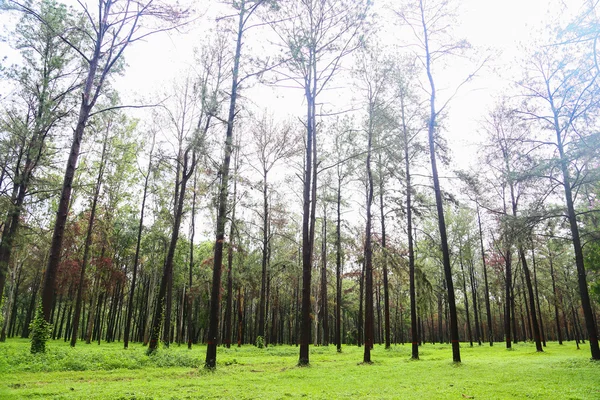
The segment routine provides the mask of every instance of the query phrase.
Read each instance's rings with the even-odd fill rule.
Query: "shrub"
[[[256,341],[256,347],[259,347],[257,348],[262,349],[264,346],[264,338],[261,336],[257,336]]]
[[[31,322],[30,327],[31,346],[30,351],[32,353],[44,353],[46,350],[46,342],[50,339],[52,330],[52,325],[44,320],[43,316],[43,312],[41,303],[40,303],[37,310],[36,315],[33,321]]]

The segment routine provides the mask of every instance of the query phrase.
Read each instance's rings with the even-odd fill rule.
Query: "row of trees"
[[[127,69],[123,58],[129,46],[155,33],[182,28],[193,21],[191,12],[166,3],[107,0],[75,10],[51,0],[30,3],[8,2],[2,6],[20,15],[11,43],[21,53],[20,62],[3,70],[1,189],[3,214],[0,254],[0,289],[3,299],[2,337],[33,335],[32,350],[43,350],[45,331],[76,346],[77,340],[142,342],[154,353],[159,345],[207,343],[206,367],[215,368],[218,344],[298,344],[300,366],[309,364],[309,344],[364,344],[364,362],[369,363],[374,343],[412,343],[412,358],[419,358],[419,343],[451,342],[454,362],[461,362],[459,341],[482,342],[533,340],[541,352],[547,340],[588,340],[593,359],[600,359],[597,337],[598,255],[596,200],[598,193],[598,90],[593,8],[545,44],[534,46],[521,62],[522,76],[481,122],[479,158],[474,171],[454,171],[443,130],[454,96],[491,60],[470,61],[463,77],[444,79],[441,70],[455,59],[471,59],[471,46],[451,31],[458,18],[451,2],[414,0],[383,10],[399,26],[401,49],[379,41],[387,28],[373,26],[373,5],[368,2],[333,0],[272,1],[244,0],[217,6],[217,29],[206,37],[195,55],[194,64],[161,97],[161,104],[123,105],[119,99],[118,75]],[[251,95],[262,86],[301,89],[305,111],[293,116],[280,116],[256,106]],[[332,89],[354,100],[341,103],[331,96]]]

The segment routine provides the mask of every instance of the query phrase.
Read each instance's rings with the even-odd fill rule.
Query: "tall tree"
[[[586,327],[590,343],[590,350],[593,359],[600,360],[600,347],[598,343],[598,335],[590,299],[579,225],[575,208],[577,188],[581,183],[581,163],[589,161],[588,157],[581,157],[585,152],[594,151],[595,147],[588,147],[588,142],[593,143],[594,132],[589,130],[590,122],[598,113],[598,80],[599,72],[595,66],[595,61],[589,57],[574,57],[572,51],[578,51],[577,47],[573,48],[549,48],[545,46],[535,52],[526,64],[525,76],[519,84],[528,96],[529,102],[522,112],[540,126],[543,132],[553,136],[541,138],[541,142],[550,145],[555,156],[555,163],[551,164],[548,175],[552,181],[560,184],[565,199],[567,219],[569,224],[577,271],[579,290]]]
[[[15,47],[19,49],[23,60],[23,67],[14,66],[4,71],[7,78],[15,83],[17,87],[13,102],[5,101],[0,120],[0,129],[14,137],[14,142],[17,146],[12,176],[12,192],[9,209],[3,226],[0,247],[0,298],[2,298],[7,270],[11,259],[11,255],[21,222],[25,201],[37,168],[44,160],[48,151],[48,142],[54,129],[67,116],[73,93],[77,87],[80,69],[73,61],[74,51],[62,41],[57,32],[63,31],[75,20],[69,14],[66,7],[49,0],[34,2],[30,6],[44,22],[29,13],[24,14],[15,28]],[[80,39],[77,34],[72,32],[67,35],[69,40],[78,43]],[[4,159],[9,162],[8,152]],[[7,168],[2,169],[3,178]]]
[[[236,115],[238,111],[236,105],[238,98],[238,92],[242,80],[248,76],[240,79],[240,67],[244,34],[251,27],[248,23],[253,14],[267,1],[263,0],[243,0],[239,2],[235,1],[232,5],[237,12],[236,16],[237,20],[235,50],[233,57],[232,78],[228,115],[226,121],[226,130],[223,160],[219,169],[220,181],[217,203],[217,215],[216,238],[214,250],[212,283],[211,288],[210,302],[209,325],[207,343],[207,351],[205,361],[205,367],[211,369],[216,368],[216,354],[218,333],[221,284],[221,278],[223,255],[223,249],[225,237],[225,227],[227,220],[230,163],[233,146],[233,130]]]
[[[307,107],[306,122],[305,158],[303,180],[302,261],[302,291],[301,330],[299,358],[299,365],[309,365],[309,346],[311,334],[311,278],[316,204],[317,148],[316,136],[317,132],[317,98],[331,83],[332,79],[340,69],[342,59],[359,46],[358,37],[361,31],[369,1],[329,0],[303,0],[289,3],[289,7],[281,10],[287,23],[274,26],[275,32],[280,38],[288,60],[287,65],[291,73],[281,72],[281,82],[294,84],[303,89]]]
[[[440,185],[436,154],[440,141],[440,130],[439,119],[447,107],[452,97],[449,98],[438,107],[438,94],[434,77],[434,67],[442,60],[460,53],[470,47],[466,41],[452,38],[450,31],[455,14],[447,0],[431,1],[418,0],[407,2],[403,10],[396,13],[400,18],[413,28],[413,32],[417,40],[417,45],[420,50],[419,59],[424,67],[427,78],[427,92],[429,96],[428,137],[432,177],[435,195],[445,280],[448,293],[448,301],[450,325],[450,332],[454,362],[461,362],[454,287],[444,212],[442,192]],[[469,75],[459,86],[471,79],[473,75]]]

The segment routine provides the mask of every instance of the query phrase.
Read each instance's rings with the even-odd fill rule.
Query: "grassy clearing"
[[[213,372],[202,369],[205,352],[205,346],[195,346],[192,351],[175,345],[151,357],[145,356],[145,348],[135,344],[128,350],[122,350],[122,344],[79,344],[74,350],[61,341],[50,342],[48,354],[29,355],[29,343],[25,340],[10,340],[0,345],[0,398],[113,399],[277,399],[305,397],[310,399],[361,398],[384,399],[521,399],[600,399],[600,363],[589,361],[589,349],[585,345],[578,351],[573,343],[562,345],[550,342],[544,353],[537,354],[533,344],[518,344],[509,352],[500,342],[493,347],[485,346],[471,348],[463,344],[461,350],[463,361],[461,365],[452,365],[450,345],[424,345],[421,349],[421,361],[410,361],[410,346],[393,346],[390,351],[376,345],[372,365],[361,365],[362,349],[345,346],[341,354],[336,353],[335,346],[311,348],[311,367],[296,367],[298,348],[290,346],[278,346],[260,349],[249,346],[228,349],[219,348],[217,370]]]

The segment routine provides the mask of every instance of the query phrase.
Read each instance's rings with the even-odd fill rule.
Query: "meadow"
[[[29,354],[29,341],[22,339],[10,339],[5,343],[0,343],[0,399],[36,398],[45,399],[283,399],[292,398],[325,399],[351,398],[392,399],[600,399],[600,363],[591,361],[589,349],[584,343],[578,351],[572,341],[561,346],[550,341],[544,353],[536,353],[534,344],[520,343],[507,350],[502,343],[471,347],[461,344],[462,364],[452,364],[450,345],[426,344],[420,347],[421,360],[410,360],[410,345],[394,345],[388,350],[376,345],[372,353],[373,365],[362,364],[362,348],[344,345],[342,353],[337,353],[335,346],[311,347],[311,367],[297,367],[298,349],[294,346],[272,346],[262,349],[251,346],[218,348],[218,367],[215,371],[204,370],[203,365],[206,347],[199,345],[190,350],[183,346],[173,345],[169,348],[161,348],[156,355],[146,356],[144,347],[134,343],[125,351],[121,343],[79,344],[74,349],[62,341],[49,341],[47,354]]]

